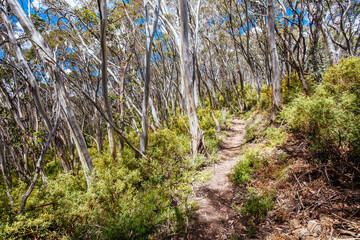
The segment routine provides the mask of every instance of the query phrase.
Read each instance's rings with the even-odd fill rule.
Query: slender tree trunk
[[[125,129],[125,118],[124,120],[125,114],[125,98],[124,96],[125,82],[127,67],[128,69],[130,59],[123,65],[122,70],[122,75],[120,81],[119,89],[120,113],[120,128],[123,132]],[[121,152],[124,146],[124,142],[122,138],[119,138],[119,151]]]
[[[69,101],[69,97],[64,84],[63,77],[60,72],[57,68],[56,62],[50,49],[39,32],[37,31],[35,27],[31,21],[26,15],[21,7],[20,3],[16,0],[7,0],[8,3],[12,11],[18,20],[39,54],[45,65],[51,77],[54,81],[58,96],[61,107],[65,114],[65,119],[70,129],[74,139],[80,158],[89,188],[91,184],[89,173],[91,173],[93,169],[92,162],[89,153],[87,149],[86,143],[79,126],[72,108]]]
[[[186,108],[189,120],[190,131],[191,139],[191,150],[194,155],[197,153],[205,153],[204,137],[199,125],[196,109],[190,82],[191,80],[190,68],[189,47],[189,37],[187,4],[187,0],[179,0],[180,18],[181,31],[180,52],[180,60],[182,78],[185,88],[185,92]]]
[[[332,40],[327,26],[323,23],[322,23],[320,27],[321,27],[321,31],[324,37],[325,42],[327,46],[327,48],[330,54],[330,60],[331,64],[336,64],[338,60],[338,57],[335,48],[335,46]]]
[[[51,139],[54,134],[59,122],[59,113],[60,109],[58,109],[57,115],[54,127],[53,128],[49,134],[46,141],[44,148],[40,156],[35,165],[35,174],[27,190],[23,196],[21,202],[20,208],[20,212],[23,212],[25,209],[26,203],[28,198],[31,194],[35,187],[36,182],[38,179],[41,172],[42,165],[42,161],[49,147]]]
[[[155,106],[152,98],[150,96],[149,99],[149,106],[150,104],[152,114],[155,127],[156,128],[160,128],[161,126]]]
[[[5,149],[3,146],[1,140],[0,142],[0,169],[4,178],[6,185],[8,188],[12,188],[13,183],[12,182],[11,176],[7,173],[9,173],[6,165],[5,156]]]
[[[237,84],[234,72],[232,70],[231,75],[232,73],[232,79],[231,83],[233,84],[231,84],[233,89],[235,93],[236,99],[241,112],[245,111],[244,110],[242,105],[240,101],[240,96],[238,95],[240,95],[237,89]]]
[[[199,95],[198,88],[200,87],[199,83],[199,79],[197,79],[196,74],[196,69],[197,53],[198,45],[199,37],[198,39],[199,25],[199,16],[200,10],[201,0],[198,0],[197,6],[196,17],[196,21],[195,19],[196,24],[195,31],[195,41],[193,51],[193,63],[192,82],[192,87],[195,104],[196,108],[198,107],[199,101]]]
[[[21,50],[16,40],[12,29],[11,24],[8,18],[6,11],[2,11],[3,20],[7,30],[9,39],[14,48],[15,52],[18,62],[19,67],[24,71],[30,86],[29,87],[31,93],[34,99],[35,105],[40,114],[43,118],[48,131],[51,131],[52,127],[48,115],[45,110],[41,101],[39,92],[39,88],[34,75],[29,66],[23,55]],[[72,170],[67,157],[65,153],[65,147],[63,142],[61,138],[55,135],[54,143],[55,147],[55,151],[59,158],[64,172],[67,173]]]
[[[107,115],[109,121],[113,121],[112,114],[111,106],[108,95],[108,82],[107,71],[108,67],[107,56],[106,35],[107,19],[107,0],[98,0],[98,5],[100,12],[100,28],[101,36],[100,34],[101,42],[101,48],[102,62],[101,69],[102,75],[102,79],[101,83],[104,102],[104,108]],[[112,158],[115,163],[116,160],[116,147],[114,130],[108,122],[107,124],[107,131],[109,143],[110,153]]]
[[[142,131],[140,141],[140,150],[143,154],[147,148],[148,140],[148,122],[149,108],[150,86],[150,70],[151,58],[152,44],[153,40],[156,30],[159,16],[160,0],[158,0],[156,8],[154,12],[155,16],[154,17],[154,22],[150,30],[150,22],[149,15],[148,2],[145,3],[146,21],[145,25],[146,31],[146,48],[145,71],[145,80],[144,93],[142,105]]]
[[[282,104],[281,93],[281,84],[280,69],[279,62],[276,45],[275,34],[275,26],[274,7],[273,0],[268,0],[268,31],[269,37],[268,35],[270,50],[272,65],[272,71],[273,75],[272,84],[272,105],[273,109],[272,110],[273,120],[275,120],[275,116],[277,111],[281,108]]]
[[[11,176],[9,176],[8,171],[6,166],[5,155],[3,151],[3,148],[5,151],[5,147],[4,149],[1,140],[0,143],[0,169],[2,174],[5,181],[6,192],[10,202],[12,208],[14,206],[14,202],[12,197],[10,193],[10,190],[12,187],[13,182],[12,181]]]

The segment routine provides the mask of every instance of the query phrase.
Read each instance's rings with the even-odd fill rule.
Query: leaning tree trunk
[[[50,76],[55,83],[55,87],[57,91],[58,97],[60,104],[65,116],[65,120],[68,125],[70,129],[71,134],[77,148],[79,156],[89,188],[91,184],[90,175],[93,169],[93,165],[87,147],[85,140],[82,134],[81,128],[79,126],[69,100],[69,96],[64,84],[63,77],[60,71],[57,67],[57,65],[51,50],[46,43],[41,35],[36,29],[31,20],[27,17],[22,8],[20,4],[17,0],[6,0],[11,9],[14,14],[28,36],[30,41],[32,42],[36,50],[40,56],[50,75]]]
[[[0,169],[2,174],[5,181],[6,192],[10,202],[11,207],[15,206],[14,205],[14,202],[12,197],[10,193],[10,189],[12,188],[13,183],[11,177],[7,171],[5,155],[3,151],[2,141],[0,139]],[[4,149],[5,151],[5,148]]]
[[[280,69],[279,62],[276,45],[275,35],[274,8],[273,0],[268,0],[268,38],[269,43],[272,65],[273,78],[272,81],[272,117],[274,121],[275,119],[276,113],[280,108],[282,106],[281,91],[281,86]]]
[[[180,60],[182,78],[185,89],[185,96],[186,108],[189,120],[190,131],[191,139],[191,150],[194,155],[197,153],[204,153],[205,151],[204,138],[203,133],[200,128],[197,115],[196,108],[193,96],[190,82],[191,80],[190,68],[189,45],[189,34],[187,4],[187,0],[179,0],[180,17],[181,31],[181,40],[179,44],[180,50]]]
[[[40,114],[43,118],[48,131],[51,131],[52,127],[47,113],[41,101],[39,92],[39,88],[34,75],[24,57],[20,47],[17,42],[9,19],[5,8],[2,12],[2,16],[5,26],[7,30],[9,40],[15,50],[15,54],[17,59],[18,65],[25,73],[30,86],[29,87],[31,93],[34,99],[35,105]],[[64,172],[67,173],[71,171],[71,166],[65,153],[65,148],[63,140],[59,137],[55,135],[54,144],[56,152],[59,158]]]
[[[107,66],[107,54],[106,37],[107,15],[107,0],[98,0],[98,4],[100,12],[100,21],[101,45],[102,65],[101,69],[102,75],[102,83],[101,81],[103,98],[104,98],[105,111],[109,120],[109,121],[113,122],[111,107],[110,102],[108,96],[108,89]],[[109,142],[110,154],[115,163],[116,157],[116,147],[114,130],[108,122],[107,127],[108,138]]]
[[[35,166],[35,173],[27,190],[22,197],[21,203],[20,206],[20,212],[23,212],[25,209],[26,203],[28,198],[34,189],[35,187],[35,185],[39,177],[39,173],[41,173],[42,166],[42,162],[47,151],[49,147],[51,139],[55,132],[59,122],[59,106],[57,111],[55,123],[53,128],[50,132],[47,138],[45,145],[41,154],[38,160],[36,161]]]

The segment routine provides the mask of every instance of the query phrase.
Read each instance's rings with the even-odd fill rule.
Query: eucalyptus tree
[[[330,0],[326,0],[321,2],[321,4],[324,9],[325,15],[322,20],[322,31],[326,36],[326,38],[331,38],[331,42],[329,40],[328,41],[329,46],[331,46],[331,53],[333,60],[338,60],[335,52],[334,53],[334,48],[338,48],[344,53],[341,55],[346,55],[350,56],[359,55],[360,41],[360,5],[359,1],[355,0],[337,1]],[[332,42],[335,46],[333,48],[330,43]]]
[[[51,131],[52,127],[48,114],[45,109],[42,102],[40,95],[39,87],[33,72],[32,71],[21,50],[16,40],[11,24],[10,20],[9,20],[6,7],[2,7],[2,16],[9,40],[14,49],[16,58],[17,58],[17,62],[19,69],[23,70],[27,81],[29,84],[29,88],[35,103],[36,108],[40,115],[44,120],[48,131]],[[55,134],[54,138],[55,148],[60,160],[61,165],[65,173],[71,172],[72,167],[68,160],[65,150],[65,146],[62,139],[59,134]]]
[[[108,63],[107,56],[106,31],[107,23],[107,0],[98,0],[98,3],[100,15],[100,29],[101,49],[102,65],[101,69],[102,77],[102,91],[104,102],[104,108],[108,118],[112,123],[113,119],[112,112],[108,96],[108,84],[107,67]],[[107,124],[107,132],[109,142],[110,154],[114,162],[116,158],[116,147],[114,130],[111,126],[109,122]]]
[[[275,30],[277,31],[277,35],[283,43],[285,56],[282,59],[290,64],[291,68],[295,70],[302,84],[302,86],[305,92],[309,92],[308,84],[305,76],[309,72],[307,71],[308,65],[308,47],[309,43],[306,37],[307,34],[305,25],[304,25],[306,13],[305,5],[303,1],[299,2],[294,2],[290,0],[287,0],[287,2],[278,1],[281,5],[282,10],[283,14],[282,18],[285,20],[286,24],[289,23],[291,24],[290,28],[284,28],[285,34],[284,36],[279,33],[279,29],[275,26]],[[287,35],[290,37],[287,40],[285,37],[283,37]],[[291,14],[287,14],[288,11]]]
[[[144,92],[142,106],[142,131],[140,141],[140,151],[145,152],[148,142],[148,121],[150,90],[150,74],[152,46],[158,23],[160,7],[161,0],[157,0],[156,6],[154,11],[153,24],[150,23],[149,8],[149,0],[145,0],[144,4],[145,12],[145,21],[146,41],[146,45],[145,49],[146,53],[145,60],[145,75],[144,80],[145,78]],[[153,116],[156,116],[156,113],[153,113]]]
[[[185,92],[186,108],[189,120],[191,139],[191,150],[193,154],[199,153],[203,153],[205,150],[205,146],[203,133],[200,128],[198,120],[196,107],[193,95],[193,92],[191,82],[190,64],[189,47],[189,40],[188,17],[188,11],[187,0],[179,0],[180,32],[181,41],[179,42],[180,62],[180,66],[182,77],[184,84],[185,88]]]
[[[273,0],[269,0],[267,1],[268,7],[268,26],[269,42],[272,64],[271,63],[272,68],[272,72],[273,76],[272,81],[272,90],[273,120],[275,120],[275,117],[276,113],[280,108],[282,104],[281,93],[281,81],[279,61],[278,56],[276,44],[275,33],[275,28],[274,24],[275,20],[274,5]]]
[[[55,88],[57,92],[58,101],[59,101],[63,112],[64,118],[70,130],[71,135],[75,143],[89,188],[91,184],[90,175],[93,169],[93,165],[88,151],[87,146],[80,127],[78,123],[69,100],[69,94],[65,87],[63,74],[57,63],[52,51],[40,33],[36,29],[32,22],[25,13],[18,1],[14,0],[6,0],[13,13],[23,28],[42,60],[50,77],[55,84]]]

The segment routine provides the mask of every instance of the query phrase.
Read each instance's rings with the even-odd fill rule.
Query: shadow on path
[[[235,188],[229,176],[232,171],[233,167],[237,164],[241,150],[240,147],[245,141],[245,127],[243,121],[239,119],[232,121],[233,124],[231,128],[226,131],[226,138],[221,142],[220,146],[221,150],[217,152],[221,159],[218,163],[208,167],[204,171],[211,169],[212,171],[212,175],[210,180],[201,186],[194,188],[195,196],[195,200],[197,201],[199,208],[196,212],[193,224],[191,225],[187,239],[231,239],[235,231],[234,226],[237,220],[238,214],[232,205],[233,200],[235,196],[234,192]]]

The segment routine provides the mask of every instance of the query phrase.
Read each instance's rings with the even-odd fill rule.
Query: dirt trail
[[[199,208],[195,214],[195,221],[189,234],[187,239],[230,239],[234,232],[233,223],[237,215],[238,215],[232,206],[232,201],[234,197],[234,186],[229,176],[233,168],[238,162],[240,151],[241,153],[240,147],[245,141],[245,126],[242,120],[238,119],[232,122],[232,127],[226,131],[226,137],[220,145],[222,149],[217,153],[220,157],[220,161],[216,164],[204,170],[212,169],[213,171],[210,180],[201,186],[195,187],[195,199],[198,203]]]

